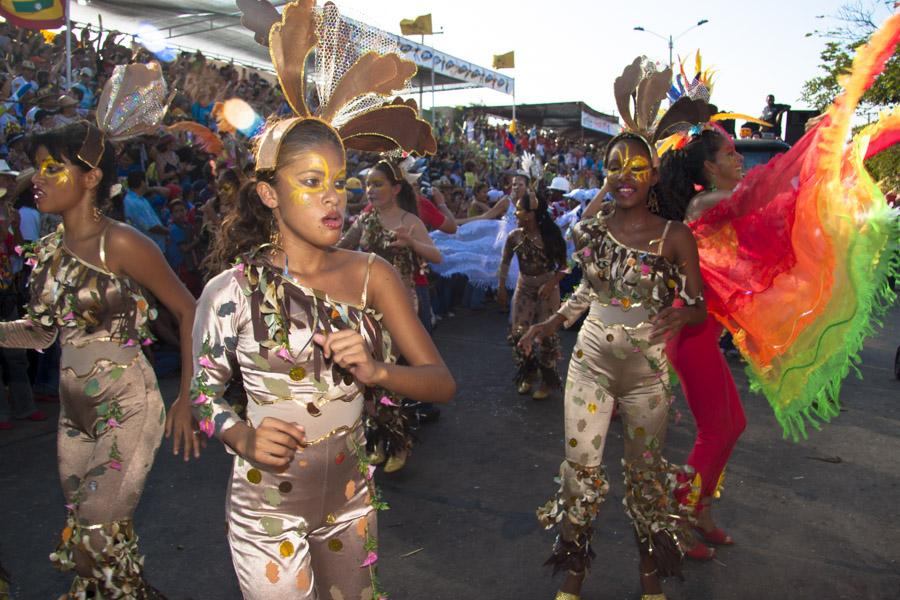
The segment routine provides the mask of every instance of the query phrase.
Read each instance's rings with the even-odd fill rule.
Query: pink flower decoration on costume
[[[148,346],[152,345],[153,341],[152,339],[148,338],[147,338],[143,340],[142,345],[144,346]]]
[[[239,263],[235,265],[236,270],[242,273],[244,272],[244,264],[243,262],[239,262]]]
[[[376,466],[374,465],[368,465],[367,469],[367,473],[366,476],[367,480],[371,480],[376,470]]]
[[[121,462],[120,462],[116,460],[110,460],[108,464],[109,468],[110,468],[117,471],[121,471],[122,466]]]
[[[34,258],[30,258],[26,260],[26,264],[31,267],[35,267],[38,264],[36,259]]]
[[[276,352],[276,356],[287,362],[293,362],[293,358],[290,353],[287,347],[283,346]]]
[[[63,316],[63,321],[70,321],[75,319],[75,315],[74,312],[70,311],[70,312]]]
[[[21,257],[24,251],[23,247],[20,245],[16,245],[14,248],[15,253]]]
[[[193,404],[196,405],[201,405],[205,404],[210,400],[208,396],[202,392],[198,394],[197,398],[194,399]]]
[[[649,274],[651,270],[649,266],[645,264],[641,264],[641,273],[645,275]]]
[[[584,257],[590,257],[592,253],[591,249],[589,247],[585,247],[581,252]]]
[[[380,404],[387,406],[391,406],[394,407],[399,406],[387,396],[383,396],[380,400]]]
[[[136,345],[136,341],[132,339],[128,339],[124,345],[126,347],[131,347]]]
[[[117,428],[121,426],[119,422],[114,418],[109,418],[107,422],[107,426],[110,428]]]
[[[202,367],[205,368],[214,368],[215,364],[211,362],[209,358],[205,356],[201,356],[198,360],[198,364]]]
[[[65,508],[70,511],[74,511],[76,507],[75,505],[70,503],[71,504],[65,504]]]
[[[199,423],[200,430],[204,433],[210,438],[213,436],[214,430],[214,426],[212,420],[207,418],[203,420]]]
[[[682,298],[677,298],[673,301],[672,306],[675,308],[681,308],[685,306],[685,302]]]
[[[360,566],[360,568],[366,568],[376,563],[378,559],[377,553],[370,551],[366,558]]]

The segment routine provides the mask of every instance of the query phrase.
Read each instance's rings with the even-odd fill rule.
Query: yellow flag
[[[65,2],[61,0],[0,0],[0,15],[15,26],[35,30],[60,28],[65,22]]]
[[[497,69],[508,68],[515,68],[515,55],[513,50],[509,52],[504,54],[498,55],[493,55],[493,68]]]
[[[431,14],[427,14],[419,16],[414,19],[403,19],[400,23],[401,33],[404,35],[431,35],[433,31],[432,28],[432,18]]]

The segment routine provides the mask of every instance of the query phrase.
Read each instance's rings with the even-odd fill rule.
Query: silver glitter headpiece
[[[159,64],[155,62],[145,64],[138,63],[116,67],[112,76],[105,85],[98,104],[96,119],[96,127],[90,126],[77,157],[95,169],[102,158],[106,139],[114,142],[154,132],[166,114],[171,99]]]

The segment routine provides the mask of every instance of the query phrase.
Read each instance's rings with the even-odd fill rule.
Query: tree
[[[802,98],[808,103],[821,111],[831,104],[841,90],[838,77],[850,71],[856,47],[865,42],[878,27],[878,23],[891,12],[896,4],[894,0],[859,0],[854,3],[844,5],[832,18],[834,25],[829,29],[806,34],[809,36],[818,36],[829,40],[820,56],[822,63],[820,67],[824,74],[809,80],[804,84]],[[882,109],[900,104],[900,51],[896,51],[887,63],[884,71],[861,99],[858,110],[876,114]],[[884,190],[900,186],[900,145],[896,145],[865,162],[875,180],[880,182]]]
[[[893,11],[894,0],[859,0],[855,3],[845,4],[833,17],[819,16],[823,19],[828,18],[835,22],[831,28],[821,31],[817,30],[806,35],[822,37],[829,40],[820,55],[822,75],[810,79],[804,84],[802,97],[806,102],[820,110],[824,110],[834,99],[841,90],[838,80],[839,76],[849,71],[856,48],[867,40],[885,17]],[[900,103],[900,51],[895,51],[893,57],[888,61],[884,71],[860,101],[860,110],[874,111]]]

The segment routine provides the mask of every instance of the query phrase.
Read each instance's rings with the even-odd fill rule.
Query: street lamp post
[[[641,26],[637,26],[632,29],[648,33],[660,38],[667,42],[669,51],[669,63],[670,69],[673,68],[674,63],[673,58],[674,42],[676,41],[691,31],[709,22],[707,19],[702,19],[692,26],[677,36],[670,35],[666,36],[660,34],[653,31],[648,30]]]

